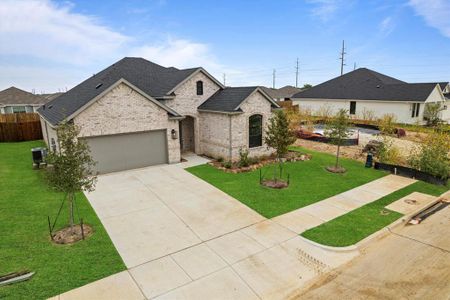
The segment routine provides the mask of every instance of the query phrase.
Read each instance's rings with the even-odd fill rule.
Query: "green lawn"
[[[376,201],[354,210],[344,215],[306,231],[301,234],[304,237],[321,244],[331,246],[342,247],[352,245],[356,243],[375,232],[390,224],[402,216],[402,214],[391,211],[386,215],[380,214],[384,207],[395,201],[404,197],[414,192],[419,192],[437,196],[448,190],[448,187],[432,185],[424,182],[419,181],[388,195]]]
[[[186,169],[191,173],[206,181],[232,196],[267,218],[271,218],[305,206],[351,189],[384,176],[388,173],[365,168],[363,164],[354,160],[342,159],[342,164],[348,171],[344,174],[334,174],[326,171],[325,167],[334,163],[335,157],[329,154],[306,150],[298,147],[291,148],[301,152],[307,152],[312,154],[312,160],[301,162],[285,163],[285,171],[290,174],[290,185],[287,189],[278,190],[262,187],[259,183],[259,170],[251,172],[236,174],[226,173],[208,165],[202,165]],[[269,177],[274,167],[266,166],[261,170]]]
[[[47,216],[55,217],[62,198],[62,194],[50,191],[43,179],[43,171],[31,170],[31,148],[44,145],[41,141],[17,143],[0,143],[0,237],[0,274],[26,269],[36,272],[35,276],[29,281],[0,288],[0,298],[17,299],[44,299],[86,284],[126,269],[123,262],[98,218],[83,194],[77,195],[79,211],[85,222],[93,226],[95,233],[88,239],[71,246],[55,245],[50,242],[48,233]],[[64,209],[59,227],[67,220],[67,210]]]

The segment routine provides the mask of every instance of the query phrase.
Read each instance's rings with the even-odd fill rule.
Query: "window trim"
[[[198,95],[202,95],[204,94],[203,87],[203,81],[200,80],[196,82],[196,94]]]
[[[248,145],[249,149],[251,148],[255,148],[263,146],[263,115],[261,114],[254,114],[249,117],[248,130]],[[252,122],[255,118],[259,123],[259,134],[255,135],[252,135]]]
[[[411,117],[414,118],[418,117],[420,112],[420,103],[412,103],[412,110]]]

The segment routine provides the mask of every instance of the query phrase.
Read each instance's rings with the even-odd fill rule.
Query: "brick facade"
[[[121,83],[74,118],[74,123],[80,127],[80,137],[86,137],[145,131],[163,129],[167,129],[168,153],[169,163],[180,162],[180,148],[179,139],[172,139],[171,134],[172,129],[178,131],[179,121],[169,119],[167,111],[158,106],[124,83]]]

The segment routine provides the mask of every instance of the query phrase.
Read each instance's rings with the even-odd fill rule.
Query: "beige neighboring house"
[[[377,119],[387,114],[395,114],[398,123],[415,124],[425,124],[424,111],[426,106],[431,103],[440,103],[445,108],[441,113],[441,117],[445,122],[450,122],[450,104],[444,93],[449,92],[449,82],[425,83],[408,83],[379,73],[365,68],[360,68],[303,91],[293,96],[294,103],[299,105],[300,109],[308,109],[314,114],[319,115],[325,112],[334,113],[341,109],[346,109],[352,118],[363,119],[370,114]]]
[[[49,101],[49,100],[42,96],[27,92],[23,90],[19,89],[15,87],[11,87],[4,90],[0,91],[0,114],[13,113],[29,113],[36,112],[38,108],[44,104]]]
[[[279,108],[275,101],[259,87],[224,87],[221,83],[202,68],[180,69],[172,67],[167,68],[141,58],[126,57],[84,81],[75,87],[51,101],[39,109],[44,139],[48,146],[54,150],[58,150],[57,129],[59,124],[64,121],[72,122],[80,127],[80,138],[86,139],[90,147],[93,158],[98,162],[97,169],[100,173],[105,173],[142,167],[159,164],[180,162],[183,152],[193,152],[227,160],[238,160],[240,149],[248,149],[250,156],[266,155],[271,153],[264,143],[264,131],[272,114],[273,110]]]

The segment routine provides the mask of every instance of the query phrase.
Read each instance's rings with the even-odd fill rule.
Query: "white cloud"
[[[150,43],[138,42],[138,38],[121,33],[107,26],[101,24],[97,18],[73,12],[73,8],[71,4],[58,5],[49,0],[0,0],[0,89],[16,84],[21,87],[29,90],[33,88],[37,90],[55,91],[66,86],[70,88],[77,82],[125,56],[141,56],[165,66],[173,66],[181,68],[188,67],[202,66],[214,73],[221,74],[225,68],[221,65],[217,61],[208,45],[184,39],[170,37],[164,40]],[[51,68],[58,65],[64,65],[65,67]],[[14,61],[7,61],[12,57]],[[33,67],[29,65],[33,60]],[[55,78],[64,78],[64,82],[60,79]]]
[[[318,17],[323,21],[328,21],[337,11],[340,7],[346,1],[338,0],[309,0],[307,1],[315,6],[312,10],[313,17],[314,16]]]
[[[2,41],[0,45],[0,55],[21,55],[61,62],[69,62],[75,64],[84,64],[94,61],[98,61],[119,51],[129,38],[98,23],[95,18],[71,12],[71,6],[67,4],[62,6],[58,5],[46,0],[1,0],[0,5],[0,37]]]
[[[217,63],[217,59],[213,55],[208,45],[202,43],[198,43],[182,39],[176,39],[169,37],[167,40],[162,42],[157,45],[144,45],[133,49],[130,53],[131,56],[137,56],[142,57],[164,66],[174,66],[180,68],[184,68],[201,66],[207,69],[213,69],[215,70],[222,67],[221,65]]]
[[[409,4],[415,11],[419,15],[423,17],[428,25],[437,29],[446,37],[450,37],[450,1],[446,0],[409,0]]]
[[[395,28],[395,24],[393,18],[389,16],[389,17],[384,18],[379,25],[379,29],[381,34],[385,36],[389,35],[394,29]]]

